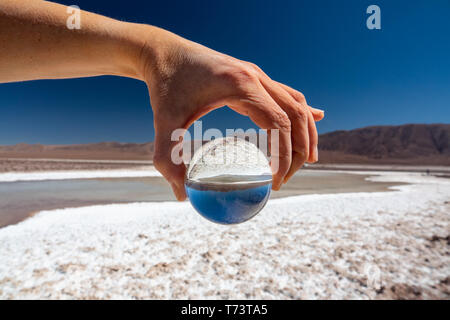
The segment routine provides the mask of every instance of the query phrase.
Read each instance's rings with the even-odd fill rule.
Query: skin
[[[324,117],[324,111],[308,106],[303,94],[270,78],[258,66],[215,51],[154,26],[119,21],[81,10],[81,29],[70,29],[65,25],[69,15],[66,6],[40,0],[1,0],[0,8],[0,83],[42,79],[56,79],[111,75],[134,78],[146,82],[154,114],[155,144],[154,165],[170,183],[178,200],[185,200],[184,178],[186,169],[184,164],[175,165],[171,160],[171,151],[180,141],[171,141],[171,133],[178,128],[188,128],[194,121],[213,110],[227,105],[235,111],[248,117],[260,127],[268,130],[279,129],[279,149],[272,148],[271,161],[273,165],[273,189],[277,190],[306,162],[312,163],[318,160],[318,137],[315,123]]]

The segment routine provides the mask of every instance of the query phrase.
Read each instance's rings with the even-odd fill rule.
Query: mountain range
[[[319,136],[319,163],[384,164],[425,165],[441,165],[450,166],[450,124],[408,124],[397,126],[374,126],[351,130],[330,132]],[[0,158],[65,159],[126,160],[151,160],[154,152],[154,142],[140,144],[135,143],[101,142],[89,144],[71,145],[59,145],[23,144],[0,146]]]

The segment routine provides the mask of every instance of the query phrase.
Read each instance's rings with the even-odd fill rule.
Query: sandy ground
[[[19,224],[0,229],[0,299],[47,298],[51,299],[122,298],[130,299],[153,298],[157,299],[176,298],[337,299],[450,298],[450,254],[449,250],[450,218],[450,180],[407,173],[380,173],[374,180],[408,182],[413,184],[399,186],[392,192],[332,194],[328,195],[307,195],[271,200],[263,211],[254,219],[244,224],[229,227],[212,224],[196,214],[189,204],[176,202],[119,204],[42,212]]]
[[[55,171],[67,171],[80,170],[84,171],[89,170],[99,170],[122,169],[136,168],[145,165],[151,165],[152,161],[130,161],[108,160],[80,160],[72,159],[74,160],[66,159],[24,159],[4,158],[0,158],[0,173],[15,173],[32,172]]]
[[[128,169],[135,170],[141,167],[145,168],[152,165],[152,161],[146,160],[97,160],[75,159],[46,159],[32,158],[28,159],[22,158],[0,158],[0,173],[15,173],[36,172],[59,171],[75,171]],[[366,170],[375,171],[394,171],[417,172],[424,173],[428,171],[433,174],[442,174],[450,177],[450,166],[422,165],[403,165],[383,164],[379,165],[371,164],[341,164],[317,163],[305,165],[308,169],[329,170],[339,170],[362,171]]]
[[[427,173],[435,175],[444,176],[450,176],[450,166],[424,165],[406,165],[384,164],[379,165],[371,164],[326,164],[317,163],[313,164],[306,164],[309,169],[325,170],[354,171],[389,171],[412,172]]]

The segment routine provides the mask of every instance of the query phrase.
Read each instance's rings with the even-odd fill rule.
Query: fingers
[[[288,172],[291,166],[292,157],[291,140],[291,133],[289,129],[279,128],[278,134],[274,138],[275,130],[269,130],[269,138],[271,142],[271,168],[273,173],[272,190],[278,191],[281,187],[284,182],[284,178]]]
[[[155,167],[164,177],[170,184],[177,199],[177,200],[182,201],[186,199],[186,193],[184,183],[186,167],[182,161],[181,155],[182,147],[182,138],[177,141],[172,141],[172,133],[175,131],[169,126],[164,126],[164,124],[159,123],[155,126],[156,130],[155,143],[155,151],[153,159],[153,163]]]
[[[316,126],[314,121],[319,121],[323,119],[324,115],[324,111],[319,109],[313,108],[308,106],[310,113],[308,113],[308,128],[310,143],[310,148],[308,162],[313,163],[318,161],[318,135]],[[302,103],[304,99],[303,95],[299,92],[288,86],[280,83],[278,83],[281,87],[287,91],[296,101]]]
[[[309,145],[308,122],[308,115],[310,112],[305,108],[305,104],[302,104],[292,98],[293,97],[284,90],[275,82],[269,79],[261,79],[262,84],[266,90],[277,103],[286,113],[291,121],[292,129],[292,150],[304,156],[305,162],[309,157],[309,152],[310,150]]]
[[[280,86],[290,94],[296,101],[300,102],[304,101],[306,104],[303,94],[296,90],[282,83],[272,80]],[[319,109],[308,106],[308,110],[310,111],[313,116],[314,121],[318,122],[324,118],[324,110]]]
[[[256,65],[251,63],[248,64],[258,73],[258,75],[263,79],[267,79],[271,81],[272,81],[280,86],[285,90],[297,101],[301,103],[303,101],[304,101],[306,105],[306,101],[303,94],[296,90],[284,84],[271,79],[267,74]],[[308,106],[309,111],[312,113],[315,122],[322,120],[324,117],[324,110],[319,109]]]
[[[318,160],[318,151],[317,147],[318,143],[318,136],[313,117],[312,113],[308,111],[308,125],[309,151],[309,156],[307,160],[306,160],[305,155],[300,152],[293,152],[291,168],[287,174],[284,179],[285,184],[295,173],[297,171],[302,167],[306,161],[312,163],[317,162]]]
[[[271,166],[273,175],[272,186],[273,190],[279,190],[284,180],[285,176],[290,169],[292,156],[291,131],[291,123],[288,116],[264,89],[260,83],[255,90],[255,94],[249,94],[244,98],[232,98],[227,102],[228,106],[239,113],[248,115],[253,122],[260,127],[268,130],[270,143],[271,157]],[[279,129],[277,131],[270,129]]]
[[[315,121],[319,121],[323,119],[325,111],[307,106],[306,100],[303,94],[283,84],[272,80],[261,71],[260,73],[261,77],[260,80],[265,88],[274,99],[289,116],[292,123],[292,136],[293,150],[291,166],[283,181],[285,183],[303,166],[305,162],[313,163],[318,161],[318,135]]]
[[[295,173],[297,171],[301,168],[302,168],[305,162],[305,157],[303,154],[295,152],[293,152],[292,158],[292,162],[290,170],[288,172],[284,178],[283,183],[286,183]]]
[[[313,121],[311,112],[305,107],[306,103],[301,103],[293,99],[291,95],[275,82],[269,79],[264,77],[261,82],[266,90],[289,116],[292,126],[291,132],[292,150],[292,159],[291,166],[283,181],[285,184],[291,176],[292,177],[297,170],[301,168],[310,157],[311,149],[309,126],[310,116]]]
[[[310,146],[308,162],[313,163],[318,161],[318,135],[316,126],[313,117],[312,113],[308,113],[308,122],[309,142]]]
[[[309,109],[313,117],[314,121],[318,122],[324,118],[324,111],[320,109],[315,108],[308,106]]]

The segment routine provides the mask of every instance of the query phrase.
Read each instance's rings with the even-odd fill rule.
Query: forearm
[[[69,29],[66,24],[69,14],[66,6],[44,1],[34,0],[1,0],[0,5],[0,82],[9,82],[40,79],[49,79],[83,77],[103,75],[116,75],[142,79],[142,68],[139,64],[144,38],[151,38],[151,32],[158,32],[157,28],[153,29],[149,26],[126,23],[81,10],[81,29]]]

